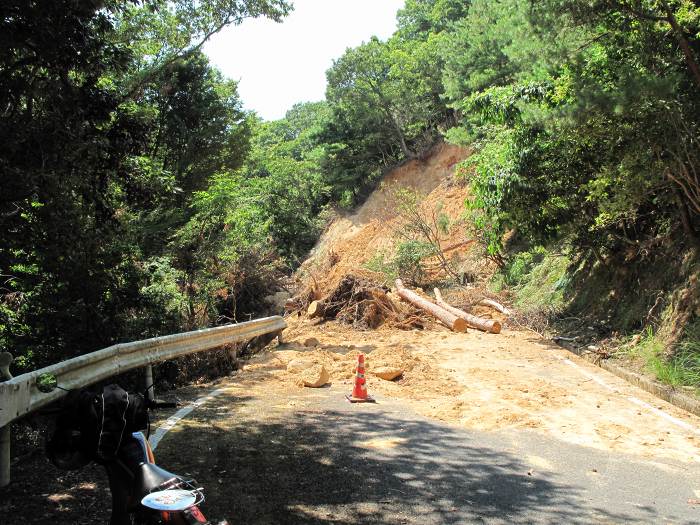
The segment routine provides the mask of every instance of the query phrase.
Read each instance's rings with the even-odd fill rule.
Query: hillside
[[[368,270],[367,263],[377,256],[390,257],[398,243],[397,231],[407,220],[398,211],[393,192],[396,188],[408,188],[423,196],[422,210],[428,214],[438,209],[449,218],[451,226],[447,234],[441,236],[440,243],[443,249],[469,240],[463,218],[465,210],[464,202],[468,195],[468,187],[454,179],[456,164],[468,157],[469,149],[441,142],[436,145],[423,160],[411,160],[390,171],[362,205],[352,212],[340,213],[331,221],[307,259],[300,267],[297,273],[305,284],[317,283],[321,294],[327,293],[348,273],[370,273],[375,280],[386,278]],[[475,248],[473,244],[461,246],[449,252],[451,257],[463,260],[469,256]]]
[[[302,381],[317,376],[322,368],[329,374],[326,386],[334,393],[351,390],[354,374],[353,367],[359,353],[366,355],[370,391],[384,402],[399,400],[424,416],[469,429],[486,430],[523,429],[552,437],[567,443],[646,458],[656,457],[674,461],[697,461],[696,437],[687,432],[669,434],[667,422],[629,405],[629,399],[641,400],[646,409],[658,403],[676,418],[695,423],[696,419],[607,373],[604,380],[590,380],[599,370],[518,323],[520,313],[508,316],[474,303],[489,293],[486,287],[497,269],[484,261],[482,251],[473,244],[455,249],[455,264],[480,269],[478,281],[463,286],[435,273],[427,281],[439,280],[447,298],[476,315],[501,321],[505,329],[498,335],[471,329],[466,333],[455,333],[430,318],[417,330],[385,323],[370,329],[331,319],[308,318],[303,307],[288,317],[282,343],[269,349],[245,366],[247,385],[294,398],[293,405],[296,409],[318,395],[302,386]],[[327,299],[347,275],[361,276],[361,285],[393,285],[383,273],[367,269],[367,264],[380,253],[390,254],[395,248],[404,217],[396,210],[391,188],[408,188],[423,193],[422,209],[427,210],[440,206],[454,226],[440,241],[443,247],[466,241],[467,225],[461,222],[470,188],[454,179],[455,165],[470,154],[469,150],[439,143],[424,160],[408,161],[387,174],[378,188],[353,212],[339,215],[331,222],[298,272],[304,290],[315,288],[315,297]],[[377,368],[398,369],[404,371],[395,381],[384,381],[372,375]]]

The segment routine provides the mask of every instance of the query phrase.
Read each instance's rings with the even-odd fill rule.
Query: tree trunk
[[[510,315],[511,311],[506,307],[495,301],[491,300],[487,298],[483,298],[479,303],[484,305],[489,306],[506,315]]]
[[[676,199],[679,214],[683,230],[696,247],[700,245],[700,239],[697,232],[693,226],[691,217],[687,206],[680,191],[676,188],[674,188],[674,195]]]
[[[324,310],[323,303],[322,305],[321,301],[316,300],[311,302],[307,310],[307,314],[310,319],[323,316]]]
[[[501,329],[501,324],[497,321],[482,318],[471,315],[450,305],[444,301],[438,288],[434,289],[438,305],[464,320],[470,326],[479,330],[496,334],[500,333]]]
[[[700,67],[694,56],[689,44],[671,8],[666,0],[661,0],[661,4],[667,16],[666,17],[674,32],[685,57],[688,66],[698,87],[700,87]]]
[[[396,283],[397,292],[399,296],[408,302],[433,316],[438,319],[452,330],[456,332],[467,332],[467,322],[463,319],[413,292],[405,288],[401,280],[397,278]]]
[[[395,130],[399,139],[400,145],[402,152],[407,159],[413,159],[417,156],[413,152],[409,150],[405,140],[405,137],[396,117],[392,112],[391,117]]]

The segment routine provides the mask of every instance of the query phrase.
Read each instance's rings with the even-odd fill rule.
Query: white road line
[[[606,383],[599,377],[594,374],[587,371],[578,366],[577,364],[570,360],[566,358],[562,358],[559,356],[555,356],[562,360],[565,364],[569,365],[579,371],[583,375],[610,391],[619,393],[618,391]]]
[[[692,425],[674,417],[655,407],[633,396],[626,398],[633,403],[644,408],[651,411],[657,415],[670,422],[676,425],[694,433],[700,435],[700,431]]]
[[[150,436],[149,441],[151,448],[155,450],[161,440],[165,435],[169,431],[182,419],[192,412],[196,408],[201,406],[208,401],[223,393],[226,389],[217,389],[182,408],[170,417]]]
[[[656,415],[674,424],[679,427],[696,434],[700,435],[700,430],[692,425],[672,416],[661,410],[633,396],[626,396],[628,401],[650,411]],[[619,390],[609,385],[598,376],[582,368],[569,359],[553,354],[558,359],[562,361],[566,364],[574,368],[581,374],[590,379],[611,392],[623,395]]]

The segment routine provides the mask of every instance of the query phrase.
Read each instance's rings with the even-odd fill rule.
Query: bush
[[[512,287],[515,295],[515,304],[526,309],[534,309],[561,310],[566,304],[566,296],[570,283],[568,272],[571,262],[568,257],[548,252],[545,248],[539,247],[532,250],[520,253],[512,257],[501,271],[494,276],[491,285],[491,290],[500,291],[504,286]]]
[[[393,264],[396,270],[397,275],[408,282],[416,284],[422,282],[425,275],[425,270],[421,262],[426,258],[435,255],[434,246],[427,242],[415,240],[401,242],[397,247]]]
[[[652,374],[660,381],[674,387],[685,386],[700,388],[700,324],[697,320],[688,325],[683,338],[677,349],[671,356],[667,355],[664,341],[655,333],[651,327],[647,327],[641,339],[629,352],[631,356],[639,358],[643,361],[645,369]]]

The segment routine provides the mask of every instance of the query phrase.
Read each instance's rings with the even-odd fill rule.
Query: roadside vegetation
[[[464,206],[470,234],[500,269],[491,286],[512,290],[519,308],[552,316],[597,319],[605,329],[622,337],[642,332],[654,341],[638,351],[661,378],[673,384],[698,384],[698,246],[700,218],[700,7],[695,0],[408,0],[397,16],[397,32],[386,41],[373,39],[347,51],[328,70],[326,100],[295,105],[280,121],[266,122],[243,110],[236,83],[222,77],[200,52],[203,41],[223,27],[258,15],[281,21],[293,6],[283,0],[165,0],[86,2],[9,0],[0,7],[0,39],[6,52],[0,58],[0,228],[0,348],[18,355],[18,372],[125,340],[251,318],[266,310],[266,299],[307,254],[333,212],[361,203],[390,167],[422,156],[439,139],[471,147],[476,152],[456,170],[472,196]],[[435,217],[415,218],[394,253],[380,254],[372,264],[386,273],[420,279],[427,259],[454,273],[431,236],[445,226]],[[403,195],[404,211],[411,215],[410,195]]]

